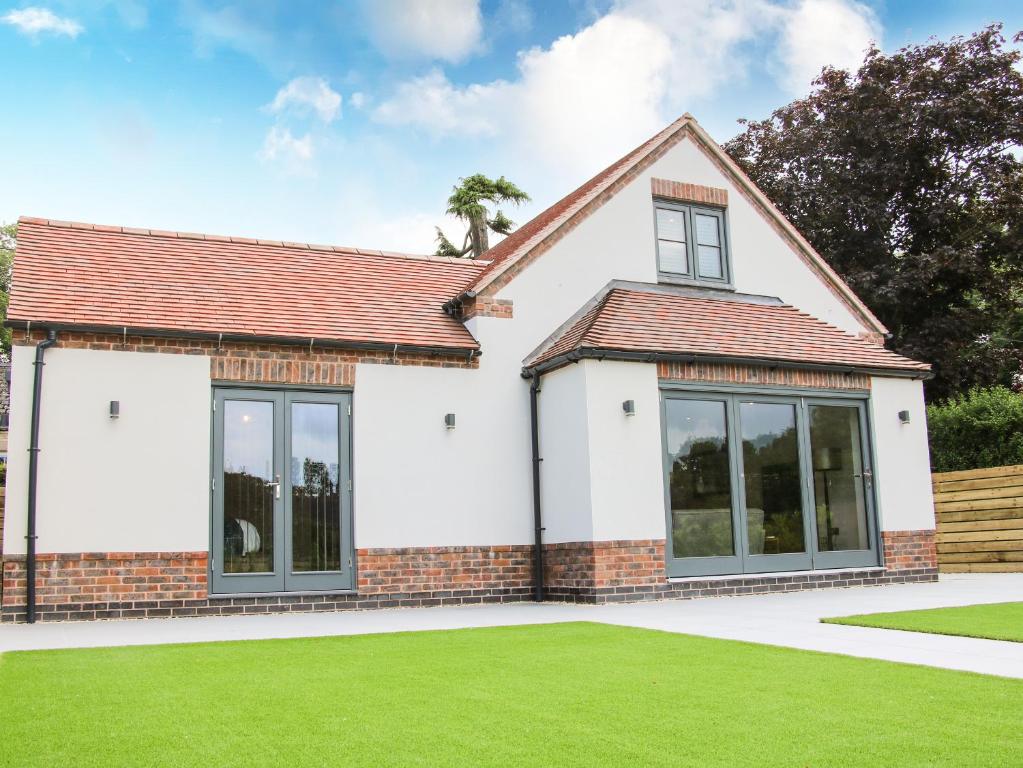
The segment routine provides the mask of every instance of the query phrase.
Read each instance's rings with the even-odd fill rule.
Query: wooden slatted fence
[[[937,552],[939,572],[1023,572],[1023,465],[932,474],[937,524]]]

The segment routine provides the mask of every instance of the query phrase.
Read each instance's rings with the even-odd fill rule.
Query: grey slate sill
[[[853,573],[882,572],[886,570],[883,566],[864,566],[860,567],[849,567],[830,569],[821,569],[771,572],[745,573],[720,575],[668,577],[667,583],[696,582],[714,582],[741,579],[756,579],[811,575],[818,574],[834,574]]]

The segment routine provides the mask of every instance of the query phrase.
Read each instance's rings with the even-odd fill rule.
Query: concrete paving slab
[[[23,650],[347,635],[583,621],[592,621],[940,667],[1023,679],[1023,643],[1016,643],[819,623],[821,618],[854,614],[1023,600],[1023,574],[944,575],[938,583],[898,585],[601,606],[523,603],[500,605],[267,615],[1,625],[0,652]]]

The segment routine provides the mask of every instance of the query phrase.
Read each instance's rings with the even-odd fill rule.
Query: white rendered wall
[[[515,370],[497,393],[487,390],[476,370],[443,368],[361,364],[357,368],[353,398],[353,460],[355,544],[360,548],[380,548],[515,544],[530,544],[533,537],[529,437],[528,387]],[[452,430],[445,429],[444,415],[454,412],[457,426]]]
[[[586,397],[594,540],[664,539],[666,530],[659,396],[656,364],[587,360],[581,363],[586,372]],[[635,404],[635,416],[625,416],[622,405],[623,401],[632,399]]]
[[[209,538],[210,359],[201,356],[65,349],[54,348],[46,352],[41,413],[37,516],[37,552],[160,551],[206,551]],[[7,554],[24,553],[34,347],[14,346],[4,549]],[[121,418],[109,418],[109,401],[120,400]]]
[[[934,529],[935,521],[929,458],[926,417],[922,382],[905,379],[873,377],[871,384],[872,389],[870,403],[876,457],[875,466],[880,525],[882,531]],[[907,425],[899,422],[898,411],[909,410],[910,421]]]
[[[850,332],[858,333],[867,329],[796,254],[718,168],[687,137],[544,253],[497,293],[498,298],[514,300],[515,322],[528,326],[533,345],[523,352],[525,356],[612,279],[657,283],[653,203],[650,179],[655,177],[728,189],[728,230],[735,290],[778,297],[787,303]],[[485,355],[491,348],[484,345]]]
[[[654,224],[650,178],[657,177],[729,189],[729,229],[735,285],[739,291],[778,296],[790,304],[852,332],[866,330],[696,146],[686,138],[516,276],[497,296],[514,301],[513,319],[477,317],[466,324],[483,348],[479,370],[465,373],[472,381],[472,396],[486,400],[487,449],[466,458],[466,479],[486,476],[486,502],[478,513],[493,520],[471,530],[502,530],[510,519],[523,526],[523,538],[510,543],[532,541],[528,392],[519,374],[524,358],[613,279],[653,283],[657,281]],[[541,477],[546,542],[625,538],[661,538],[665,531],[655,367],[624,363],[605,378],[567,372],[586,364],[545,376],[540,400],[542,456]],[[627,471],[644,479],[635,485],[616,483],[611,471],[623,458],[622,440],[629,446]],[[633,424],[616,421],[624,391],[630,391],[640,410]],[[584,435],[572,397],[586,399],[588,410]],[[356,526],[367,526],[368,503],[356,504]],[[583,489],[579,461],[589,462],[592,486]],[[585,494],[593,496],[587,520],[580,513]],[[356,463],[367,447],[356,442]],[[367,381],[357,377],[356,399]],[[396,375],[404,379],[409,369],[398,367]],[[357,533],[358,546],[368,546]]]
[[[592,511],[596,489],[593,484],[590,461],[590,446],[595,444],[588,431],[587,380],[585,362],[560,369],[542,377],[538,405],[540,431],[541,481],[541,501],[543,513],[544,541],[548,543],[587,541],[594,539],[594,523]]]

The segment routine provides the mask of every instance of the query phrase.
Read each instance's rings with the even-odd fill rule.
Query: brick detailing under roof
[[[556,363],[565,355],[585,351],[585,356],[596,356],[601,352],[647,353],[683,357],[765,361],[774,363],[926,373],[931,366],[893,353],[787,305],[751,297],[704,296],[652,286],[647,290],[614,287],[525,363],[528,369]]]
[[[790,388],[828,389],[861,392],[871,389],[871,377],[863,373],[848,371],[801,369],[733,363],[715,363],[699,360],[691,361],[658,361],[658,378],[663,381],[741,384],[756,386],[776,386]]]
[[[656,197],[720,207],[728,207],[728,191],[724,189],[663,179],[657,178],[651,178],[651,187],[652,195]]]
[[[122,328],[329,341],[343,343],[476,350],[480,347],[463,325],[442,310],[443,303],[459,293],[485,268],[472,260],[409,256],[345,248],[90,225],[24,218],[19,220],[12,293],[8,316],[11,321],[99,328]]]

